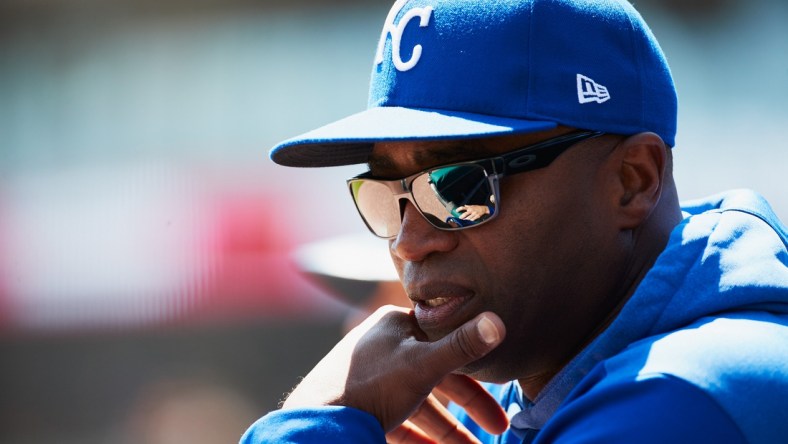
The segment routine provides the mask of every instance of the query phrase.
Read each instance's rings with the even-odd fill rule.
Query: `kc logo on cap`
[[[411,57],[407,62],[402,60],[400,52],[402,35],[407,24],[414,18],[419,17],[419,27],[424,27],[428,26],[433,9],[430,5],[422,8],[414,8],[410,10],[395,24],[394,21],[399,13],[409,0],[398,0],[393,6],[386,19],[380,38],[377,49],[375,61],[376,65],[382,63],[384,59],[383,52],[387,36],[391,35],[392,60],[396,69],[400,71],[407,71],[413,68],[418,62],[422,53],[422,46],[418,45],[414,46]]]

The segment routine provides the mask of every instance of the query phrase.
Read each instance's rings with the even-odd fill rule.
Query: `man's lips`
[[[466,311],[467,304],[473,298],[473,292],[464,287],[450,284],[446,285],[431,285],[428,290],[423,289],[415,295],[410,294],[415,303],[415,316],[420,328],[427,333],[434,332],[444,334],[457,327],[470,318]]]

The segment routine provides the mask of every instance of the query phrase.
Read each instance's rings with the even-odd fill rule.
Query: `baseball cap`
[[[374,142],[392,141],[441,140],[475,138],[542,131],[559,125],[626,135],[646,131],[657,133],[669,146],[674,146],[677,115],[677,97],[670,70],[660,46],[639,13],[625,0],[396,0],[384,23],[373,62],[368,109],[280,143],[269,152],[273,162],[288,166],[311,167],[346,165],[366,162]]]

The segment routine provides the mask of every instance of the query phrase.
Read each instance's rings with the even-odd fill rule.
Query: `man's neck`
[[[666,247],[673,230],[683,218],[680,207],[675,187],[672,182],[664,189],[662,198],[651,216],[639,227],[633,231],[633,247],[627,270],[623,274],[624,278],[619,282],[614,292],[618,295],[612,298],[612,307],[597,327],[590,332],[566,361],[547,372],[531,375],[518,379],[524,395],[528,400],[534,400],[545,386],[570,362],[612,323],[626,304]]]

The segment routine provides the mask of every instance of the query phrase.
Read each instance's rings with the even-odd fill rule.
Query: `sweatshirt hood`
[[[681,328],[705,316],[742,311],[764,311],[788,315],[788,231],[762,197],[749,190],[734,190],[704,199],[685,202],[682,207],[685,217],[673,230],[667,246],[610,326],[582,351],[553,378],[532,403],[527,402],[522,411],[511,417],[512,426],[518,429],[541,429],[573,388],[598,363],[618,353],[634,342]]]

